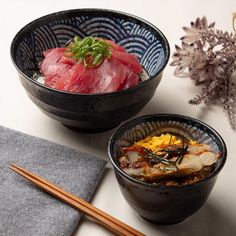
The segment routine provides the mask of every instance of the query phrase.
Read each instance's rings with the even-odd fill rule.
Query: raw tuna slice
[[[107,93],[129,88],[138,84],[138,74],[143,70],[136,56],[125,52],[124,47],[120,46],[109,40],[106,41],[111,44],[111,58],[105,58],[99,66],[95,67],[86,67],[80,62],[65,54],[66,48],[58,48],[50,49],[44,52],[45,59],[43,61],[40,67],[42,73],[45,77],[45,85],[46,85],[55,89],[86,94]]]
[[[110,44],[111,44],[112,48],[117,51],[124,52],[126,52],[124,47],[119,45],[115,43],[111,40],[104,40],[107,42]]]
[[[68,81],[70,78],[71,70],[72,66],[76,63],[72,60],[67,59],[64,55],[65,49],[66,48],[56,48],[54,49],[50,49],[44,52],[45,58],[40,67],[43,74],[46,78],[45,80],[45,84],[50,87],[61,90],[63,90],[65,85]]]
[[[138,59],[135,55],[125,52],[118,51],[116,50],[112,50],[111,59],[111,60],[113,59],[117,60],[123,64],[124,65],[130,68],[134,73],[138,74],[142,72],[142,67]]]
[[[121,85],[122,84],[123,84],[126,79],[126,68],[121,63],[111,60],[105,59],[101,65],[98,69],[99,77],[99,84],[97,90],[98,93],[106,93],[110,92],[117,91]]]
[[[65,86],[65,90],[72,92],[87,93],[106,93],[110,92],[117,91],[120,86],[126,79],[126,68],[120,63],[113,61],[105,59],[103,63],[99,67],[95,68],[84,68],[83,64],[78,64],[72,67],[73,73],[69,82]]]
[[[125,80],[120,86],[118,89],[119,90],[123,90],[134,86],[137,85],[139,77],[138,76],[138,75],[127,69],[126,70],[126,76]]]

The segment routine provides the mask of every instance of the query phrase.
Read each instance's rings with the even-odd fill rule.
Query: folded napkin
[[[14,172],[9,169],[10,163],[14,163],[38,175],[72,193],[88,201],[90,200],[100,180],[107,162],[88,154],[42,139],[25,134],[0,126],[0,235],[8,236],[50,236],[71,235],[81,217],[81,213],[69,206],[44,192]]]

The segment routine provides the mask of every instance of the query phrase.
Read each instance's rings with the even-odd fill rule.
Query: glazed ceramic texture
[[[115,171],[116,177],[123,195],[126,200],[129,204],[139,215],[148,220],[162,224],[174,224],[182,221],[196,212],[206,201],[216,181],[218,175],[225,163],[227,154],[226,146],[222,138],[216,131],[206,124],[193,118],[174,114],[161,114],[157,115],[151,115],[138,118],[127,123],[120,127],[111,138],[109,144],[108,152]],[[120,168],[117,160],[121,153],[123,147],[131,146],[134,142],[144,138],[149,135],[159,135],[167,132],[194,140],[200,143],[204,143],[210,145],[213,152],[222,154],[220,158],[217,162],[213,172],[210,176],[196,183],[183,186],[157,186],[137,180],[123,172]]]
[[[11,47],[11,56],[14,64],[19,73],[21,82],[30,98],[44,113],[68,126],[91,132],[104,130],[115,126],[138,113],[148,101],[152,98],[161,79],[163,71],[169,59],[169,45],[164,35],[159,29],[142,19],[125,13],[108,10],[96,9],[75,9],[51,14],[35,20],[24,27],[20,30],[13,40]],[[86,36],[95,36],[113,40],[118,44],[124,46],[127,51],[136,55],[151,78],[136,86],[119,92],[104,94],[92,94],[88,95],[65,92],[52,89],[45,86],[32,79],[33,75],[39,72],[39,64],[43,59],[43,52],[49,48],[64,47],[76,34],[82,38]]]

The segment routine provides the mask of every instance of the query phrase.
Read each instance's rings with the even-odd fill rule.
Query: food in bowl
[[[208,125],[201,121],[191,117],[175,114],[154,114],[137,118],[125,123],[116,130],[109,141],[108,152],[120,188],[125,200],[141,217],[147,220],[161,224],[174,224],[182,221],[196,212],[205,203],[215,184],[218,176],[224,165],[227,157],[227,151],[226,146],[220,134]],[[125,149],[139,148],[140,149],[148,149],[148,152],[154,152],[157,146],[161,144],[165,150],[169,148],[170,140],[174,148],[174,153],[182,164],[188,159],[178,154],[178,150],[182,155],[182,151],[187,152],[192,144],[193,151],[197,148],[201,152],[206,149],[208,154],[212,157],[213,160],[207,158],[209,166],[204,167],[204,177],[195,181],[184,179],[186,181],[179,181],[175,177],[168,181],[166,181],[154,178],[154,181],[147,180],[140,176],[136,177],[125,172],[121,166],[120,159],[124,154]],[[202,164],[194,161],[191,165],[195,170],[201,168]],[[161,154],[168,154],[172,158],[172,148],[166,153],[165,151]],[[175,166],[171,166],[171,172],[176,170]],[[129,157],[136,159],[136,153]],[[166,168],[167,166],[162,163],[157,163]],[[160,173],[168,173],[168,169]],[[192,172],[191,167],[187,170]],[[180,148],[176,150],[176,145]],[[154,160],[156,161],[156,154]]]
[[[169,133],[165,133],[157,136],[151,134],[145,138],[136,142],[131,146],[122,148],[122,154],[118,161],[121,169],[127,174],[139,180],[156,185],[165,186],[178,186],[195,183],[205,178],[211,174],[214,168],[216,162],[220,157],[220,153],[214,153],[209,145],[192,140],[187,140],[184,138],[173,135]]]
[[[43,52],[45,58],[40,64],[40,69],[42,76],[36,73],[33,77],[37,80],[52,88],[65,91],[85,94],[106,93],[120,91],[134,86],[141,82],[145,74],[146,74],[137,57],[133,54],[127,52],[124,47],[120,46],[111,40],[108,40],[91,36],[86,37],[82,39],[80,37],[76,36],[72,42],[71,41],[67,47],[49,49]]]
[[[122,12],[100,9],[73,9],[53,13],[36,19],[23,27],[16,35],[13,40],[11,46],[11,57],[19,76],[20,81],[30,99],[47,115],[72,129],[84,132],[101,132],[114,128],[123,121],[128,119],[137,114],[150,100],[154,95],[158,86],[161,81],[164,71],[169,59],[170,51],[169,44],[165,36],[157,27],[138,17]],[[72,92],[63,90],[55,89],[46,85],[38,80],[33,79],[33,75],[40,73],[38,64],[44,60],[43,52],[53,48],[65,48],[70,40],[77,35],[82,39],[91,36],[110,40],[123,47],[129,53],[136,56],[144,69],[148,73],[149,79],[143,81],[132,87],[114,92],[98,93],[88,93]]]

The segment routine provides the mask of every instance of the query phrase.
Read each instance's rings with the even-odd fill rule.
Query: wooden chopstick
[[[43,190],[49,193],[57,198],[61,200],[91,217],[97,220],[101,224],[117,235],[122,236],[146,236],[140,232],[128,225],[108,214],[95,207],[89,203],[78,197],[62,189],[55,185],[36,175],[12,163],[9,168],[19,174],[33,183]]]

